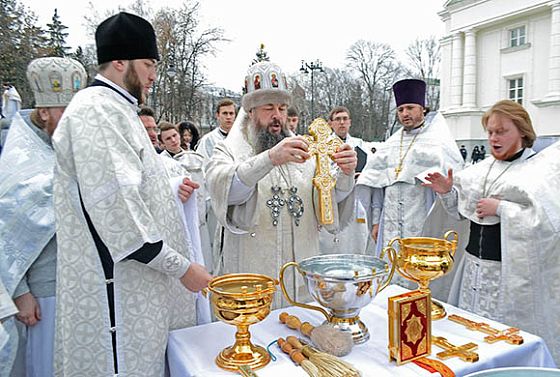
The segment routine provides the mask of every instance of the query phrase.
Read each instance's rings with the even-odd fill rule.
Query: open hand
[[[426,187],[430,187],[433,191],[439,194],[445,194],[452,190],[453,183],[453,169],[449,168],[447,178],[438,172],[430,173],[424,178],[431,183],[422,183],[422,186]]]

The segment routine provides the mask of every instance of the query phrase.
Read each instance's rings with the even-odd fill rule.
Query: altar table
[[[446,337],[453,345],[460,345],[470,342],[477,342],[480,361],[473,363],[467,363],[455,357],[444,361],[455,373],[457,377],[480,370],[500,367],[517,366],[555,367],[555,364],[543,340],[540,337],[521,331],[524,341],[523,345],[511,345],[501,341],[490,345],[482,340],[487,334],[468,330],[463,325],[443,319],[432,322],[432,335]],[[203,377],[234,376],[239,374],[223,371],[215,365],[214,360],[220,351],[234,342],[235,327],[221,322],[216,322],[205,325],[170,332],[168,344],[167,357],[171,377]],[[354,346],[351,353],[343,358],[359,369],[364,377],[394,377],[439,376],[439,373],[432,373],[412,363],[398,366],[388,358],[388,335],[387,298],[407,291],[397,285],[391,285],[377,295],[371,304],[361,310],[360,317],[369,329],[371,339],[363,344]],[[289,329],[278,321],[278,315],[283,311],[296,315],[303,321],[307,321],[314,325],[318,325],[324,321],[324,316],[319,312],[293,307],[273,311],[265,320],[250,327],[252,342],[265,347],[277,338],[292,335],[301,336],[297,331]],[[259,377],[274,377],[278,376],[303,377],[308,375],[274,344],[270,348],[278,360],[271,362],[265,367],[257,371]],[[480,317],[450,305],[444,304],[448,314],[457,314],[477,322],[483,321],[500,330],[508,326]],[[443,350],[433,345],[431,358],[436,358],[435,354]]]

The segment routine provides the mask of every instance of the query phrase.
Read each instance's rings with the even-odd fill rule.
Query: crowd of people
[[[103,376],[126,375],[163,376],[168,331],[211,321],[209,302],[198,293],[217,275],[247,271],[277,277],[283,264],[323,253],[368,253],[376,255],[393,237],[442,236],[444,232],[462,221],[466,248],[443,299],[474,313],[531,331],[543,337],[557,360],[560,355],[560,336],[558,308],[560,206],[556,200],[560,179],[559,143],[537,154],[531,148],[537,137],[526,109],[510,100],[498,101],[482,117],[490,154],[486,160],[484,146],[473,151],[473,165],[466,165],[467,148],[457,146],[442,115],[425,106],[426,83],[418,79],[403,79],[392,85],[400,129],[385,142],[371,143],[350,135],[352,117],[348,107],[335,106],[328,115],[332,136],[343,141],[332,157],[332,170],[337,181],[332,191],[333,224],[322,224],[312,179],[316,168],[307,139],[297,133],[299,119],[281,67],[268,61],[254,63],[248,70],[240,108],[232,99],[222,99],[214,110],[218,127],[201,137],[199,127],[189,120],[175,124],[156,119],[154,110],[144,105],[149,88],[155,80],[159,50],[153,26],[141,17],[122,12],[103,21],[95,31],[99,72],[88,86],[86,72],[79,62],[69,58],[49,57],[32,60],[26,71],[35,96],[35,108],[11,113],[10,130],[0,158],[0,348],[1,376]],[[291,297],[305,301],[305,294],[288,278]],[[288,305],[281,295],[274,296],[274,309]]]

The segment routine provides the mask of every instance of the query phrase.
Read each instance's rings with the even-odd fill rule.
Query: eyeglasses
[[[349,120],[350,118],[347,116],[339,116],[341,117],[337,117],[333,118],[333,121],[338,122],[345,122]]]

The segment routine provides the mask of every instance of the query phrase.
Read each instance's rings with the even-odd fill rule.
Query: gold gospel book
[[[430,293],[423,293],[419,291],[413,291],[388,298],[389,354],[389,360],[395,360],[400,365],[413,360],[430,355],[431,351],[431,297]]]

